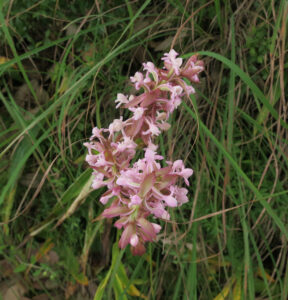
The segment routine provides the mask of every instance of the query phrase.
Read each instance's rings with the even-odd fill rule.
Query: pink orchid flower
[[[161,226],[148,220],[150,216],[164,220],[170,220],[169,208],[178,207],[188,202],[188,190],[178,185],[181,178],[189,187],[189,179],[194,170],[185,167],[182,160],[177,160],[173,162],[166,161],[166,167],[161,166],[164,157],[156,153],[158,146],[155,142],[155,137],[159,136],[161,132],[169,129],[170,125],[167,121],[170,115],[181,103],[183,97],[195,93],[194,87],[186,83],[182,78],[186,78],[192,83],[199,83],[199,73],[204,70],[203,62],[198,60],[196,55],[192,56],[182,68],[183,59],[178,57],[178,53],[172,49],[169,53],[165,53],[163,58],[164,64],[164,69],[159,69],[151,62],[143,63],[143,69],[146,73],[137,72],[130,79],[138,92],[143,87],[143,92],[136,95],[127,96],[122,93],[117,93],[116,108],[122,107],[133,113],[132,117],[124,120],[122,116],[111,123],[107,129],[94,128],[89,142],[84,144],[88,150],[86,161],[93,170],[92,188],[97,189],[103,187],[107,188],[100,198],[100,202],[104,205],[111,204],[101,213],[102,218],[118,218],[114,225],[119,230],[123,229],[119,243],[120,249],[130,245],[133,255],[142,255],[145,251],[145,243],[155,241],[157,234],[161,231]],[[144,151],[142,158],[136,159],[143,149]]]

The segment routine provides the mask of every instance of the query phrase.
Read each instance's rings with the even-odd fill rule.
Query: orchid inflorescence
[[[132,117],[126,120],[122,117],[113,121],[107,129],[95,127],[92,132],[92,136],[89,143],[84,144],[88,149],[86,160],[94,171],[93,176],[92,188],[97,189],[101,187],[107,187],[107,191],[101,196],[100,201],[104,205],[111,202],[110,207],[104,210],[101,217],[106,218],[120,217],[114,225],[119,229],[124,228],[118,245],[122,249],[130,244],[133,255],[142,255],[145,251],[144,243],[148,241],[152,242],[161,229],[160,225],[147,220],[149,215],[165,220],[169,220],[170,216],[166,208],[180,206],[188,201],[186,189],[175,185],[181,177],[189,187],[188,178],[192,175],[193,170],[185,167],[182,160],[177,160],[173,162],[167,161],[163,168],[160,163],[165,158],[156,152],[158,147],[154,143],[155,138],[163,131],[170,129],[170,125],[167,121],[172,112],[181,104],[181,98],[185,95],[195,93],[194,88],[182,79],[187,78],[192,84],[199,82],[198,74],[203,70],[203,62],[197,59],[197,55],[192,55],[181,69],[182,60],[175,51],[171,49],[170,53],[165,53],[163,59],[165,68],[159,69],[151,62],[143,63],[145,74],[138,72],[130,79],[136,90],[142,92],[135,96],[131,95],[117,94],[116,108],[122,107],[127,109],[133,113]],[[144,149],[144,157],[135,161],[138,156]]]

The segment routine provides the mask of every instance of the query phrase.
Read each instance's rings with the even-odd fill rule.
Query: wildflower
[[[119,93],[117,95],[117,99],[115,100],[116,104],[118,101],[118,105],[117,103],[116,108],[119,108],[122,104],[126,104],[130,102],[129,101],[127,97],[128,96],[123,95],[125,94]]]
[[[147,71],[146,76],[145,82],[148,83],[150,82],[149,78],[149,74],[151,74],[156,84],[158,84],[158,74],[157,70],[155,66],[152,62],[146,62],[148,63],[143,63],[144,68],[143,69]]]
[[[198,61],[197,59],[197,55],[194,55],[190,57],[181,73],[182,76],[187,78],[188,79],[192,82],[198,83],[199,81],[199,79],[198,74],[204,70],[204,66],[202,61]]]
[[[151,134],[152,136],[156,135],[157,137],[160,133],[160,131],[156,124],[150,119],[150,121],[147,117],[146,120],[145,120],[149,127],[149,129],[142,133],[145,135]]]
[[[182,64],[182,58],[177,58],[175,57],[179,55],[178,54],[175,50],[171,49],[169,53],[164,53],[164,57],[161,59],[164,60],[164,64],[166,69],[170,71],[171,70],[173,70],[177,76],[178,75],[180,74],[180,68]]]
[[[141,107],[138,107],[136,108],[133,107],[128,109],[134,113],[133,119],[137,121],[138,120],[143,116],[145,109]]]
[[[144,85],[144,77],[142,73],[140,72],[136,72],[134,76],[132,77],[130,77],[131,82],[134,83],[135,83],[135,89],[138,90]]]
[[[143,92],[135,96],[118,93],[116,100],[116,108],[122,107],[128,109],[133,113],[132,117],[124,121],[122,116],[111,123],[106,129],[94,127],[89,143],[84,144],[88,150],[86,160],[93,170],[92,188],[97,189],[103,187],[107,188],[100,198],[100,202],[104,205],[111,205],[101,213],[102,218],[118,218],[114,225],[117,229],[123,229],[119,242],[119,247],[123,249],[129,244],[133,255],[142,255],[145,251],[145,243],[154,241],[161,228],[160,224],[149,222],[149,216],[169,221],[170,215],[167,209],[180,206],[188,202],[188,190],[178,185],[181,178],[189,187],[189,179],[194,170],[185,167],[182,160],[177,160],[173,162],[166,161],[166,166],[162,167],[160,162],[166,159],[157,153],[158,146],[155,142],[155,137],[165,130],[169,129],[170,125],[167,121],[170,115],[180,104],[184,95],[195,93],[195,89],[184,81],[183,77],[188,79],[192,83],[197,83],[199,79],[198,75],[203,69],[203,62],[198,60],[196,56],[192,56],[182,68],[183,59],[178,57],[178,53],[172,49],[169,53],[165,53],[163,58],[164,64],[164,69],[159,69],[151,62],[143,63],[143,69],[146,73],[137,72],[130,79],[138,92],[143,87]],[[142,158],[136,159],[136,155],[141,149],[145,150]]]

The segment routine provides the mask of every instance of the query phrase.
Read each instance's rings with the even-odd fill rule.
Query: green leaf
[[[18,265],[14,270],[13,269],[14,273],[18,273],[23,272],[27,269],[27,265],[25,264],[22,264]]]

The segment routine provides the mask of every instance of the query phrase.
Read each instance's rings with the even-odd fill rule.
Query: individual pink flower
[[[117,143],[113,143],[113,146],[115,146],[115,151],[114,149],[113,154],[124,152],[126,150],[130,151],[131,150],[132,150],[134,154],[135,152],[134,150],[136,149],[137,145],[130,137],[126,136],[124,136],[122,141],[121,141]]]
[[[149,78],[149,74],[151,74],[156,84],[158,84],[158,80],[159,81],[157,68],[155,66],[152,62],[146,62],[148,63],[143,63],[144,68],[143,69],[147,71],[146,76],[146,83],[150,82]]]
[[[192,82],[198,83],[199,81],[199,79],[198,74],[204,70],[204,65],[202,61],[198,61],[197,59],[197,55],[194,55],[190,57],[181,73],[182,76],[187,78],[188,79]]]
[[[135,89],[138,90],[144,85],[144,77],[142,73],[140,72],[136,72],[134,76],[132,77],[130,77],[131,82],[134,83],[135,83]]]
[[[127,97],[128,96],[123,95],[125,94],[119,93],[117,95],[117,99],[114,101],[119,104],[116,105],[116,108],[120,107],[122,104],[126,104],[130,102],[129,101]]]
[[[185,168],[185,167],[182,160],[178,160],[173,163],[172,171],[173,169],[173,174],[176,174],[183,177],[186,184],[189,186],[189,183],[188,178],[193,175],[193,170],[189,168]]]
[[[139,120],[143,116],[145,109],[141,107],[138,107],[136,108],[133,107],[128,109],[134,113],[133,118],[133,120],[137,120],[135,121]]]
[[[99,188],[104,186],[106,185],[104,181],[103,182],[104,177],[104,174],[97,172],[96,172],[93,174],[94,176],[92,183],[92,188],[95,189],[99,189]]]
[[[175,50],[171,49],[169,53],[164,53],[164,57],[161,59],[164,60],[164,64],[166,69],[170,71],[172,69],[175,73],[177,75],[181,74],[180,73],[180,68],[182,64],[183,60],[182,58],[175,58],[179,55],[178,54]]]
[[[145,120],[149,127],[148,130],[147,130],[141,134],[147,135],[158,136],[161,132],[158,127],[151,119],[147,118]]]

